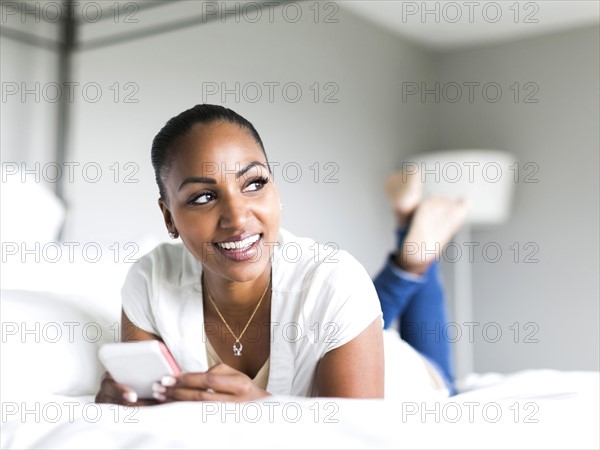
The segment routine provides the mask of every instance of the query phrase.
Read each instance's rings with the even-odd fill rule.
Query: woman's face
[[[206,125],[198,124],[175,144],[174,159],[165,181],[169,204],[159,201],[168,229],[177,231],[188,250],[203,264],[204,270],[227,280],[241,282],[254,280],[264,272],[270,264],[270,254],[277,240],[279,229],[280,202],[277,190],[271,179],[265,157],[259,145],[247,130],[235,124],[222,121]]]

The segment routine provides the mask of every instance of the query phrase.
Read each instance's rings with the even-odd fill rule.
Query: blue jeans
[[[443,336],[442,329],[448,323],[445,299],[439,276],[439,269],[437,261],[432,263],[425,274],[417,275],[406,272],[400,269],[395,262],[393,255],[389,255],[386,264],[374,280],[383,312],[384,328],[389,328],[395,320],[399,318],[400,334],[401,338],[408,343],[429,361],[443,377],[450,391],[451,395],[455,394],[453,372],[451,366],[451,357],[450,344]],[[400,249],[407,232],[405,228],[397,231],[397,248]]]

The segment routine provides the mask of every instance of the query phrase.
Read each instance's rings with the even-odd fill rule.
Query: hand
[[[177,375],[164,377],[161,382],[153,384],[154,396],[161,402],[184,401],[214,401],[241,402],[259,399],[271,394],[255,385],[247,375],[225,364],[221,363],[212,367],[206,372],[190,372]]]
[[[95,403],[109,403],[118,404],[126,406],[140,406],[155,405],[159,403],[154,399],[147,400],[138,400],[135,392],[126,386],[116,382],[108,372],[105,372],[102,378],[100,389],[95,398]]]

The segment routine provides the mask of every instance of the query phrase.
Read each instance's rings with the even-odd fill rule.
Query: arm
[[[131,342],[151,340],[161,340],[158,336],[143,330],[138,327],[132,323],[123,310],[122,309],[121,318],[121,342]]]
[[[375,398],[383,398],[384,392],[384,364],[383,337],[380,316],[350,342],[328,352],[321,360],[317,368],[317,377],[318,395],[324,397]]]
[[[349,342],[326,353],[319,363],[317,370],[318,395],[322,397],[373,398],[384,398],[384,359],[381,320],[379,316],[360,334]],[[249,377],[224,364],[218,364],[204,373],[187,373],[172,378],[173,386],[166,389],[164,401],[248,401],[261,398],[270,394],[254,385]],[[215,392],[207,391],[209,388]]]

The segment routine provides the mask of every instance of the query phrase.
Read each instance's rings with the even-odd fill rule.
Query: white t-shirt
[[[322,246],[307,238],[299,238],[280,228],[278,242],[273,251],[272,272],[270,368],[266,390],[274,395],[312,396],[316,394],[314,383],[317,364],[327,352],[347,343],[357,336],[382,313],[375,288],[367,272],[359,262],[345,251]],[[162,244],[141,258],[130,270],[122,290],[122,301],[124,312],[134,325],[163,339],[183,371],[204,371],[208,368],[206,345],[203,329],[203,305],[201,281],[202,266],[182,244]]]

